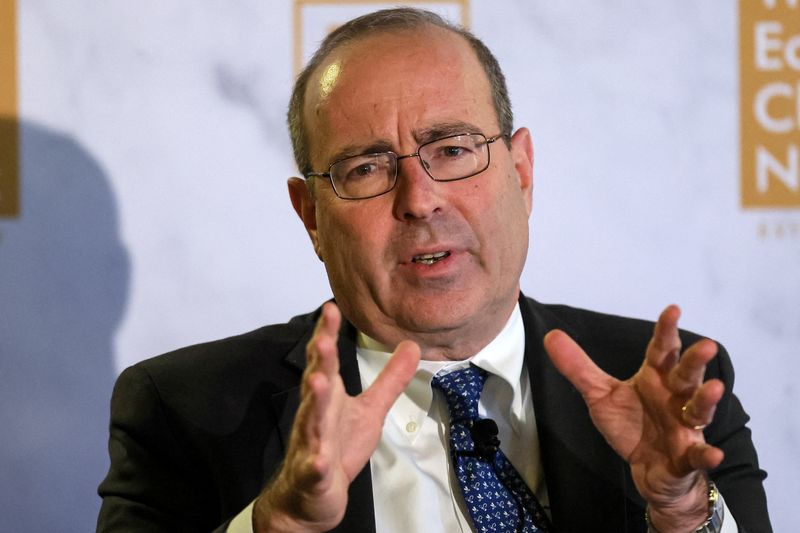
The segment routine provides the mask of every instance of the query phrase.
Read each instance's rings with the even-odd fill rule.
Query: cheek
[[[521,190],[514,186],[515,182],[512,174],[506,177],[499,187],[480,190],[474,190],[481,195],[472,206],[471,215],[471,222],[478,233],[483,245],[493,249],[492,255],[501,262],[516,261],[520,251],[520,246],[527,250],[528,211],[524,196]]]
[[[509,220],[516,217],[518,209],[517,203],[521,200],[514,197],[513,191],[499,183],[492,183],[487,181],[471,187],[469,196],[463,196],[462,212],[476,232],[488,241],[503,239],[504,229],[508,227]]]
[[[328,211],[318,218],[318,233],[324,261],[340,269],[346,268],[350,270],[362,268],[370,262],[370,258],[379,256],[378,245],[388,239],[380,239],[379,226],[373,216],[355,209],[339,209]]]

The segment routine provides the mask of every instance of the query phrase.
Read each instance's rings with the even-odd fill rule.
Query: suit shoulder
[[[137,363],[123,373],[123,380],[126,374],[144,372],[158,387],[174,385],[191,380],[196,387],[211,387],[217,382],[220,386],[230,385],[232,380],[262,379],[271,375],[278,379],[284,372],[296,373],[293,368],[287,368],[286,356],[308,337],[320,310],[311,313],[294,317],[288,323],[268,325],[249,332],[225,338],[184,347]]]
[[[270,420],[271,397],[300,385],[302,370],[287,359],[297,351],[304,353],[305,342],[312,332],[316,312],[295,318],[284,324],[269,325],[247,333],[183,348],[142,361],[126,369],[118,378],[112,400],[112,417],[132,419],[158,419],[153,413],[161,413],[175,433],[181,435],[194,435],[198,428],[218,434],[235,434],[239,429],[252,427],[246,421],[258,420],[261,428]],[[126,414],[134,409],[138,413]]]
[[[607,339],[607,342],[642,343],[647,343],[652,335],[655,325],[655,321],[585,309],[562,304],[544,304],[528,299],[534,307],[538,307],[543,315],[547,317],[547,323],[552,325],[546,329],[563,329],[578,339],[595,340]],[[691,331],[679,329],[681,339],[685,346],[702,338],[701,336]]]
[[[529,298],[527,302],[543,334],[555,328],[563,330],[574,339],[601,368],[619,378],[626,378],[633,374],[640,366],[653,333],[655,325],[654,321],[628,317],[579,308],[561,304],[543,304]],[[681,342],[684,348],[703,338],[692,332],[680,329]],[[727,362],[727,355],[718,358],[724,366]],[[715,368],[711,374],[719,374]]]

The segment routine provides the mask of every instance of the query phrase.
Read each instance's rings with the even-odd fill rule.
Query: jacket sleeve
[[[767,473],[760,469],[756,451],[752,441],[750,429],[746,426],[749,418],[737,397],[733,394],[734,374],[731,360],[724,348],[720,346],[715,370],[710,368],[706,378],[716,377],[722,380],[725,385],[725,392],[716,410],[713,423],[705,430],[706,441],[724,450],[725,457],[720,466],[711,472],[710,476],[716,483],[739,527],[740,533],[749,532],[768,533],[772,531],[770,524],[763,481]]]
[[[224,531],[225,525],[219,515],[218,504],[208,478],[201,473],[202,469],[180,442],[171,425],[169,415],[150,376],[144,368],[134,366],[123,372],[118,379],[112,396],[109,446],[110,466],[107,476],[98,489],[102,502],[97,528],[97,532],[159,532],[210,531],[219,526],[219,531]]]

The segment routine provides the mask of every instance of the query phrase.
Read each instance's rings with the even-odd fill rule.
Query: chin
[[[475,313],[475,307],[464,302],[445,296],[437,296],[430,298],[413,300],[396,313],[398,326],[409,331],[424,333],[443,333],[463,327]]]

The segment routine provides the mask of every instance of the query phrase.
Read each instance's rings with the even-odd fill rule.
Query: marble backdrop
[[[85,531],[92,528],[99,503],[94,491],[107,466],[105,447],[108,399],[115,375],[127,365],[177,347],[242,332],[310,310],[330,295],[323,269],[287,199],[286,178],[295,174],[284,117],[295,64],[331,26],[370,7],[351,2],[250,1],[197,3],[189,0],[122,2],[18,0],[19,122],[22,134],[22,216],[0,220],[0,420],[5,429],[0,448],[0,531]],[[497,55],[507,75],[518,126],[530,127],[535,142],[535,195],[529,258],[522,281],[523,290],[538,299],[653,319],[666,304],[677,301],[684,309],[683,326],[721,340],[731,352],[737,372],[736,391],[747,408],[763,467],[770,473],[766,483],[775,531],[796,531],[800,443],[800,210],[742,210],[739,197],[739,124],[737,11],[735,2],[552,2],[524,0],[470,1],[430,3],[456,21],[466,13],[474,30]]]

